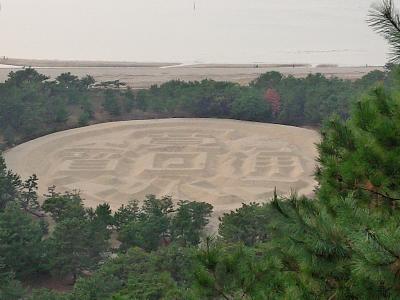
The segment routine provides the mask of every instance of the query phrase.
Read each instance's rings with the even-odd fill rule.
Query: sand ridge
[[[71,190],[76,189],[80,190],[87,206],[94,206],[100,203],[107,202],[115,209],[132,199],[142,200],[147,194],[170,195],[175,199],[205,201],[214,205],[216,211],[222,212],[240,207],[242,203],[267,200],[272,196],[275,186],[280,194],[288,194],[292,190],[308,195],[313,192],[316,149],[315,144],[319,139],[319,134],[311,130],[287,126],[229,120],[205,119],[163,119],[105,123],[56,133],[30,141],[7,151],[4,155],[9,168],[25,177],[34,173],[38,175],[40,182],[40,193],[45,193],[48,186],[56,185],[58,191]]]

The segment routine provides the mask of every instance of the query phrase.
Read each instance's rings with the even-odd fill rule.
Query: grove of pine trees
[[[45,222],[31,214],[40,208],[25,209],[26,198],[36,199],[18,176],[6,170],[3,163],[1,181],[3,206],[0,216],[1,287],[6,299],[21,299],[21,289],[18,280],[23,281],[26,277],[49,273],[59,277],[71,276],[76,283],[71,293],[59,294],[45,290],[38,290],[31,294],[31,299],[396,299],[400,297],[400,230],[400,187],[399,183],[400,115],[400,99],[398,91],[381,86],[369,91],[354,104],[350,118],[346,122],[334,117],[322,128],[322,140],[319,146],[319,167],[316,174],[318,185],[315,199],[309,199],[294,195],[286,200],[276,196],[271,203],[246,205],[221,217],[218,237],[204,238],[204,229],[212,209],[209,205],[192,202],[181,202],[174,206],[171,198],[158,199],[150,195],[143,203],[133,202],[113,214],[107,205],[102,205],[94,210],[84,208],[78,194],[60,194],[51,189],[41,208],[55,221],[55,228],[49,233]],[[111,255],[110,232],[115,231],[121,244],[114,259]]]
[[[209,237],[206,230],[213,207],[206,203],[183,201],[175,202],[169,197],[158,198],[150,195],[140,202],[134,200],[113,213],[107,203],[91,208],[85,208],[79,193],[58,193],[53,186],[40,204],[38,200],[36,175],[24,180],[7,169],[4,159],[0,159],[0,299],[62,300],[197,299],[400,299],[400,68],[394,65],[388,74],[373,73],[355,83],[315,76],[304,79],[284,78],[278,73],[264,74],[249,87],[243,88],[231,84],[208,81],[200,83],[173,82],[136,94],[112,90],[104,96],[111,108],[122,101],[125,93],[128,100],[122,107],[174,111],[178,102],[189,111],[186,95],[191,92],[193,103],[200,103],[202,117],[212,113],[224,118],[231,113],[240,118],[267,121],[273,118],[286,118],[295,124],[312,117],[310,124],[326,118],[329,111],[337,113],[323,122],[316,173],[317,187],[313,199],[294,194],[289,197],[277,196],[265,203],[251,203],[221,216],[217,235]],[[13,92],[21,100],[18,105],[28,104],[46,115],[41,105],[52,98],[51,90],[62,84],[65,93],[72,96],[75,86],[87,96],[93,92],[87,88],[93,80],[64,75],[56,82],[49,83],[38,73],[31,69],[11,74],[9,82],[0,88],[1,94]],[[394,9],[392,1],[386,0],[371,13],[370,24],[393,45],[393,62],[398,63],[400,55],[400,17]],[[26,284],[30,279],[44,276],[70,280],[71,291],[59,292],[44,289],[28,290]],[[12,123],[12,130],[22,130],[24,123]],[[42,102],[28,101],[28,94],[37,96]],[[13,102],[0,101],[1,105],[12,107]],[[245,106],[247,98],[256,112]],[[73,99],[66,96],[57,105]],[[200,90],[203,96],[195,97]]]
[[[283,77],[280,73],[272,72],[264,74],[248,86],[240,86],[234,83],[205,80],[198,82],[171,81],[147,90],[134,91],[130,89],[120,89],[120,85],[94,85],[95,80],[90,76],[79,78],[69,73],[62,74],[53,80],[28,67],[27,69],[10,73],[7,81],[0,84],[0,145],[3,149],[52,132],[108,121],[154,118],[187,117],[214,118],[231,118],[241,120],[278,123],[287,125],[319,127],[333,112],[346,120],[350,107],[361,93],[381,82],[389,85],[393,84],[394,73],[389,69],[385,72],[375,71],[354,82],[335,78],[327,78],[319,74],[310,75],[305,78]]]

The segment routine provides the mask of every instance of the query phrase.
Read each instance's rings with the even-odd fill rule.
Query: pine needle
[[[381,35],[387,40],[391,47],[390,56],[391,54],[390,63],[400,64],[400,17],[399,13],[395,8],[392,0],[383,0],[381,4],[374,5],[370,11],[369,16],[367,20],[368,24],[373,28],[373,30]]]

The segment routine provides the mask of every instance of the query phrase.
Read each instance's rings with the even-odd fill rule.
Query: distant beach
[[[62,73],[69,72],[80,77],[90,74],[99,82],[104,81],[119,80],[126,83],[130,87],[136,89],[148,88],[153,85],[157,84],[161,84],[171,80],[196,81],[200,81],[204,79],[210,79],[218,81],[228,81],[237,83],[242,85],[246,85],[264,73],[272,71],[278,71],[285,75],[291,75],[300,78],[312,74],[320,73],[328,77],[337,77],[343,79],[355,80],[360,78],[373,70],[383,70],[383,66],[363,66],[343,67],[329,64],[313,66],[308,64],[189,64],[146,62],[142,63],[138,62],[87,61],[38,60],[8,58],[5,60],[0,58],[0,82],[4,82],[7,78],[9,72],[19,68],[31,66],[40,70],[38,71],[52,78],[56,77]]]

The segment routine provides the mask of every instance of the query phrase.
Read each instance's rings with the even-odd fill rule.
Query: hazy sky
[[[254,62],[287,63],[295,62],[357,64],[383,64],[386,59],[387,46],[383,39],[372,32],[365,22],[372,1],[366,0],[177,0],[0,0],[2,7],[0,14],[0,55],[25,58],[90,59],[144,61],[215,62]]]

